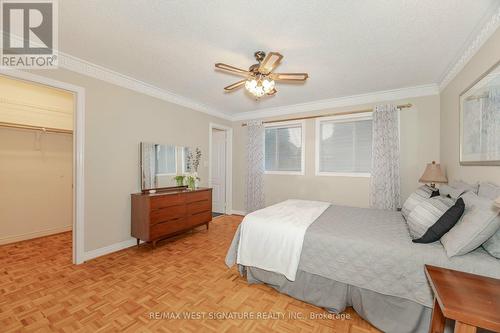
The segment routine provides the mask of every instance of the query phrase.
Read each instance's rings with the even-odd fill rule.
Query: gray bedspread
[[[480,248],[466,255],[448,258],[441,243],[423,244],[412,243],[404,220],[400,212],[338,206],[332,205],[308,228],[305,237],[298,269],[306,272],[389,296],[394,296],[413,301],[427,307],[432,307],[432,293],[424,271],[424,263],[493,277],[500,278],[500,260],[493,257]],[[236,263],[239,234],[239,227],[226,257],[226,264],[230,267]]]

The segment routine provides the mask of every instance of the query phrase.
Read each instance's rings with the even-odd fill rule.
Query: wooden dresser
[[[199,188],[195,190],[188,190],[184,188],[177,188],[173,190],[168,190],[151,194],[136,193],[131,195],[131,235],[136,238],[139,245],[140,240],[147,242],[152,242],[154,248],[157,241],[184,232],[201,225],[206,225],[207,229],[212,218],[212,188]]]

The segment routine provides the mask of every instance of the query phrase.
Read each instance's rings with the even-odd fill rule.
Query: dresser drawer
[[[199,191],[195,192],[187,193],[185,194],[186,202],[194,202],[198,201],[211,200],[211,192],[209,191]]]
[[[208,212],[204,212],[195,214],[188,216],[188,225],[190,226],[194,226],[210,222],[212,219],[212,212],[210,211],[206,211]]]
[[[172,194],[170,195],[166,195],[153,197],[149,200],[151,200],[151,208],[152,210],[167,207],[173,206],[181,204],[185,202],[185,198],[183,195],[179,194]]]
[[[172,206],[164,208],[152,210],[150,214],[150,223],[155,224],[179,218],[183,218],[186,213],[186,207],[185,203],[180,205]]]
[[[188,226],[184,218],[180,218],[172,220],[165,222],[160,223],[150,226],[150,238],[151,240],[162,238],[171,234],[182,230],[187,228]]]
[[[188,214],[192,215],[195,214],[208,211],[211,211],[211,202],[207,200],[203,201],[199,201],[190,203],[187,204],[187,210]]]

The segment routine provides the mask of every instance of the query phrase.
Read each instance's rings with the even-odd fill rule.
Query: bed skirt
[[[282,293],[303,301],[326,309],[331,312],[338,313],[344,311],[346,307],[351,306],[363,318],[382,331],[389,333],[421,333],[428,332],[431,317],[432,309],[419,304],[412,301],[392,296],[383,295],[376,292],[335,281],[313,274],[299,270],[294,281],[289,281],[282,275],[253,267],[245,267],[240,265],[239,269],[242,274],[246,274],[247,280],[249,284],[262,283],[267,284]]]

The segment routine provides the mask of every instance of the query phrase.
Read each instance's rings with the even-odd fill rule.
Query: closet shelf
[[[0,127],[12,128],[23,129],[33,130],[37,130],[50,133],[58,133],[69,134],[73,134],[73,130],[45,127],[19,124],[4,122],[0,122]]]

